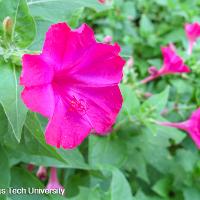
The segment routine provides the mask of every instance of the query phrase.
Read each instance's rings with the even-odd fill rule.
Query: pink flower
[[[57,169],[55,167],[51,167],[50,171],[50,175],[48,183],[46,187],[46,189],[64,189],[64,188],[59,182],[57,175]]]
[[[101,3],[104,4],[106,1],[107,0],[97,0]]]
[[[183,122],[178,123],[166,122],[157,122],[157,124],[164,126],[174,127],[185,131],[189,133],[190,137],[191,137],[198,148],[200,149],[200,108],[195,111],[194,111],[188,120]]]
[[[113,38],[111,38],[113,37],[108,35],[104,37],[103,42],[107,44],[111,44]]]
[[[195,23],[189,24],[185,24],[185,31],[187,38],[189,42],[188,52],[189,56],[192,52],[193,47],[196,41],[200,36],[200,24],[196,22]]]
[[[176,54],[174,47],[175,46],[170,45],[169,46],[163,47],[161,49],[164,61],[163,62],[163,66],[159,70],[155,67],[153,66],[149,68],[149,70],[150,76],[141,81],[141,83],[146,83],[155,79],[161,76],[169,74],[185,73],[189,73],[190,71],[189,67],[185,65],[183,60],[180,56]]]
[[[46,167],[42,166],[40,166],[37,172],[36,176],[41,180],[46,180],[47,176],[47,172]]]
[[[51,26],[47,33],[43,48],[42,53],[38,55],[24,55],[22,59],[22,73],[20,79],[20,84],[25,86],[21,96],[27,107],[31,110],[37,112],[50,119],[45,132],[46,142],[58,148],[62,147],[68,149],[74,148],[80,144],[88,135],[93,128],[98,134],[104,134],[115,123],[116,117],[120,110],[122,105],[122,97],[118,85],[122,78],[122,71],[125,61],[119,56],[120,48],[117,44],[113,45],[104,44],[96,42],[92,29],[84,23],[79,29],[71,30],[66,23],[59,23]]]

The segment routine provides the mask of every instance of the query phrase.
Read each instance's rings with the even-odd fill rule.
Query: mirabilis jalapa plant
[[[93,31],[88,25],[84,24],[79,29],[73,30],[65,23],[59,23],[51,26],[47,33],[41,55],[35,55],[25,54],[22,59],[22,71],[19,83],[25,87],[21,95],[23,101],[30,110],[37,112],[50,119],[46,128],[45,137],[47,143],[58,148],[62,147],[66,149],[71,149],[77,147],[88,136],[93,128],[97,134],[104,135],[114,123],[122,105],[122,97],[118,85],[122,78],[122,71],[125,61],[119,56],[120,48],[118,44],[113,45],[96,42]]]
[[[163,64],[161,68],[161,69],[158,70],[156,67],[152,66],[150,67],[148,71],[149,71],[150,76],[149,76],[140,82],[143,83],[143,84],[153,80],[164,75],[171,74],[189,73],[190,71],[189,67],[185,65],[183,60],[176,52],[174,45],[170,44],[169,46],[163,47],[162,46],[161,50],[163,57]]]
[[[33,55],[25,54],[22,59],[22,72],[19,83],[25,87],[21,96],[24,102],[28,108],[49,118],[49,122],[46,128],[45,137],[47,143],[58,148],[62,147],[68,149],[76,148],[83,141],[93,129],[100,135],[106,134],[114,123],[122,105],[122,97],[118,85],[122,78],[122,71],[125,61],[119,56],[120,48],[117,44],[113,45],[102,43],[97,43],[94,37],[94,33],[90,27],[84,24],[79,28],[73,31],[66,23],[59,23],[51,26],[47,33],[41,55]],[[174,45],[170,44],[169,46],[163,47],[161,49],[164,59],[162,68],[158,70],[154,67],[149,68],[150,76],[141,81],[143,84],[153,80],[163,75],[190,72],[189,67],[185,65],[183,60],[176,52]],[[189,132],[191,136],[199,148],[197,131],[195,132],[188,128],[194,120],[189,120],[189,122],[181,124],[163,123],[157,123],[161,125],[166,125],[176,127]],[[193,113],[192,119],[197,119]]]

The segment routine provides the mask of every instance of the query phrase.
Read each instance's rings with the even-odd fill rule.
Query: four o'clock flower
[[[106,1],[107,0],[97,0],[101,3],[104,4]]]
[[[46,185],[46,189],[64,189],[64,188],[59,182],[57,175],[57,169],[55,167],[51,167],[50,171],[50,175],[47,186]]]
[[[164,126],[174,127],[185,131],[188,132],[188,133],[198,148],[200,149],[200,108],[193,112],[189,119],[183,122],[178,123],[166,122],[157,122],[157,124]]]
[[[175,49],[173,45],[168,45],[170,46],[162,47],[161,49],[163,57],[163,66],[159,70],[155,67],[153,66],[149,68],[149,70],[150,76],[141,81],[141,83],[146,83],[155,79],[161,76],[169,74],[183,73],[187,73],[191,71],[190,70],[189,67],[185,65],[183,60],[175,51]]]
[[[42,166],[40,166],[36,174],[39,179],[42,180],[46,180],[47,176],[47,171],[46,167]]]
[[[118,85],[122,78],[122,71],[125,61],[119,56],[120,48],[118,44],[110,45],[96,42],[93,31],[88,25],[84,24],[79,29],[73,30],[65,23],[59,23],[51,26],[47,33],[41,54],[37,55],[33,55],[25,54],[22,59],[22,72],[19,83],[25,87],[21,95],[23,101],[30,110],[37,112],[49,118],[45,133],[46,142],[49,144],[58,148],[62,147],[68,149],[74,148],[81,144],[83,140],[87,137],[93,128],[97,134],[105,134],[115,122],[122,105],[122,97]]]
[[[196,41],[200,36],[200,24],[197,22],[195,22],[191,24],[186,23],[188,24],[185,24],[185,31],[188,41],[189,45],[188,43],[188,54],[190,55],[192,52],[193,47]]]

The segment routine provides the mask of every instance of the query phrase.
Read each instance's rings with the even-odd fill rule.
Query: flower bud
[[[13,23],[13,19],[12,21],[11,17],[7,16],[3,21],[3,29],[5,33],[11,34],[12,33]]]
[[[108,35],[104,37],[103,42],[107,44],[110,44],[111,43],[113,38],[111,38],[113,37]]]
[[[46,167],[42,166],[40,166],[36,174],[37,177],[41,180],[46,180],[47,176],[47,172]]]

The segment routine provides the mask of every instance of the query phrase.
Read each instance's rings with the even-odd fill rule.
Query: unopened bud
[[[106,1],[107,0],[97,0],[101,3],[104,4]]]
[[[111,37],[113,36],[111,36],[107,35],[109,36],[105,36],[103,40],[104,43],[109,44],[111,43],[113,38]]]
[[[12,33],[13,23],[13,19],[12,21],[11,17],[7,16],[3,21],[3,29],[5,33],[7,33],[11,34]]]
[[[158,69],[156,67],[152,66],[148,68],[148,71],[150,75],[154,75],[158,74]]]
[[[36,174],[37,177],[41,180],[46,180],[47,176],[47,171],[46,167],[42,166],[40,166]]]

